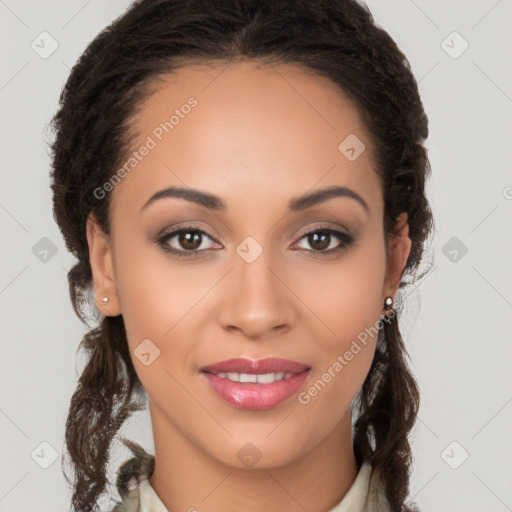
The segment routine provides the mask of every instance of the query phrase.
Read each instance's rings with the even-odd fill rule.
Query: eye
[[[184,226],[163,235],[156,240],[156,243],[166,252],[174,254],[179,257],[184,257],[193,258],[199,256],[199,253],[213,247],[203,247],[203,243],[205,239],[214,240],[206,232],[198,228],[191,226]],[[349,248],[355,241],[351,235],[326,227],[318,227],[304,234],[298,241],[305,239],[312,249],[306,249],[308,252],[317,253],[314,257],[338,253]],[[174,239],[174,244],[170,243]]]
[[[197,256],[199,252],[208,248],[202,247],[204,239],[204,237],[213,240],[206,232],[197,228],[190,226],[185,226],[165,234],[157,239],[156,242],[164,251],[175,254],[180,257],[193,257]],[[168,242],[176,238],[174,247]]]
[[[305,239],[308,244],[313,248],[312,252],[320,253],[318,255],[329,255],[337,253],[347,249],[353,244],[355,240],[351,235],[326,227],[320,227],[313,230],[309,231],[300,238],[300,240]],[[338,242],[336,245],[336,238]]]

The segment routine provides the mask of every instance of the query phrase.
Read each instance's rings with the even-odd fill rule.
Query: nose
[[[242,335],[252,340],[262,340],[283,333],[292,328],[297,316],[297,311],[295,303],[297,299],[289,287],[288,283],[290,274],[274,264],[264,251],[253,263],[248,263],[235,255],[235,265],[223,285],[222,295],[223,299],[219,314],[219,322],[224,329],[232,333]]]

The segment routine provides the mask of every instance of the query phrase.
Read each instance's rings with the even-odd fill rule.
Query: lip
[[[239,358],[219,362],[202,368],[202,375],[216,395],[232,406],[243,409],[252,410],[262,410],[274,408],[288,399],[298,391],[310,374],[310,367],[301,363],[294,361],[276,358],[271,358],[260,360],[254,360]],[[246,383],[234,382],[226,378],[219,377],[215,374],[221,372],[226,373],[230,372],[252,374],[260,374],[281,372],[294,374],[289,377],[272,383],[263,384],[259,383]]]

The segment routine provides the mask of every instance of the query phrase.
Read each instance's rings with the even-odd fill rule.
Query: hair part
[[[91,303],[92,276],[86,232],[87,215],[94,213],[103,232],[110,234],[111,194],[99,200],[93,190],[105,183],[122,163],[135,136],[132,120],[148,95],[149,85],[163,75],[192,63],[228,63],[246,60],[293,64],[330,79],[355,105],[372,138],[372,157],[384,191],[384,233],[389,237],[397,234],[396,218],[407,211],[411,249],[399,285],[401,289],[424,276],[418,274],[428,235],[432,233],[433,218],[424,190],[430,167],[424,142],[428,135],[428,122],[409,63],[387,32],[375,24],[367,5],[351,0],[138,0],[94,38],[75,64],[61,93],[59,107],[51,123],[56,135],[52,149],[51,182],[54,215],[68,249],[78,260],[68,273],[70,296],[76,314],[85,323],[85,307]],[[123,317],[103,317],[99,325],[84,336],[79,347],[85,350],[89,358],[72,397],[64,436],[74,470],[73,508],[82,511],[94,511],[107,483],[106,474],[111,444],[126,418],[144,406],[133,397],[144,392],[130,357]],[[381,327],[374,360],[358,397],[358,414],[353,439],[356,461],[367,459],[381,472],[382,484],[393,510],[411,510],[404,504],[408,493],[412,454],[408,439],[419,408],[419,390],[406,361],[407,354],[396,317]]]

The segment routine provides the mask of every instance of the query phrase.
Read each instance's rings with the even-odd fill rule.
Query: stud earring
[[[391,309],[393,304],[393,300],[392,297],[386,297],[385,301],[384,302],[384,306],[385,310],[387,310]]]
[[[109,302],[109,298],[107,297],[103,297],[102,300],[102,302],[106,304],[107,303]]]

